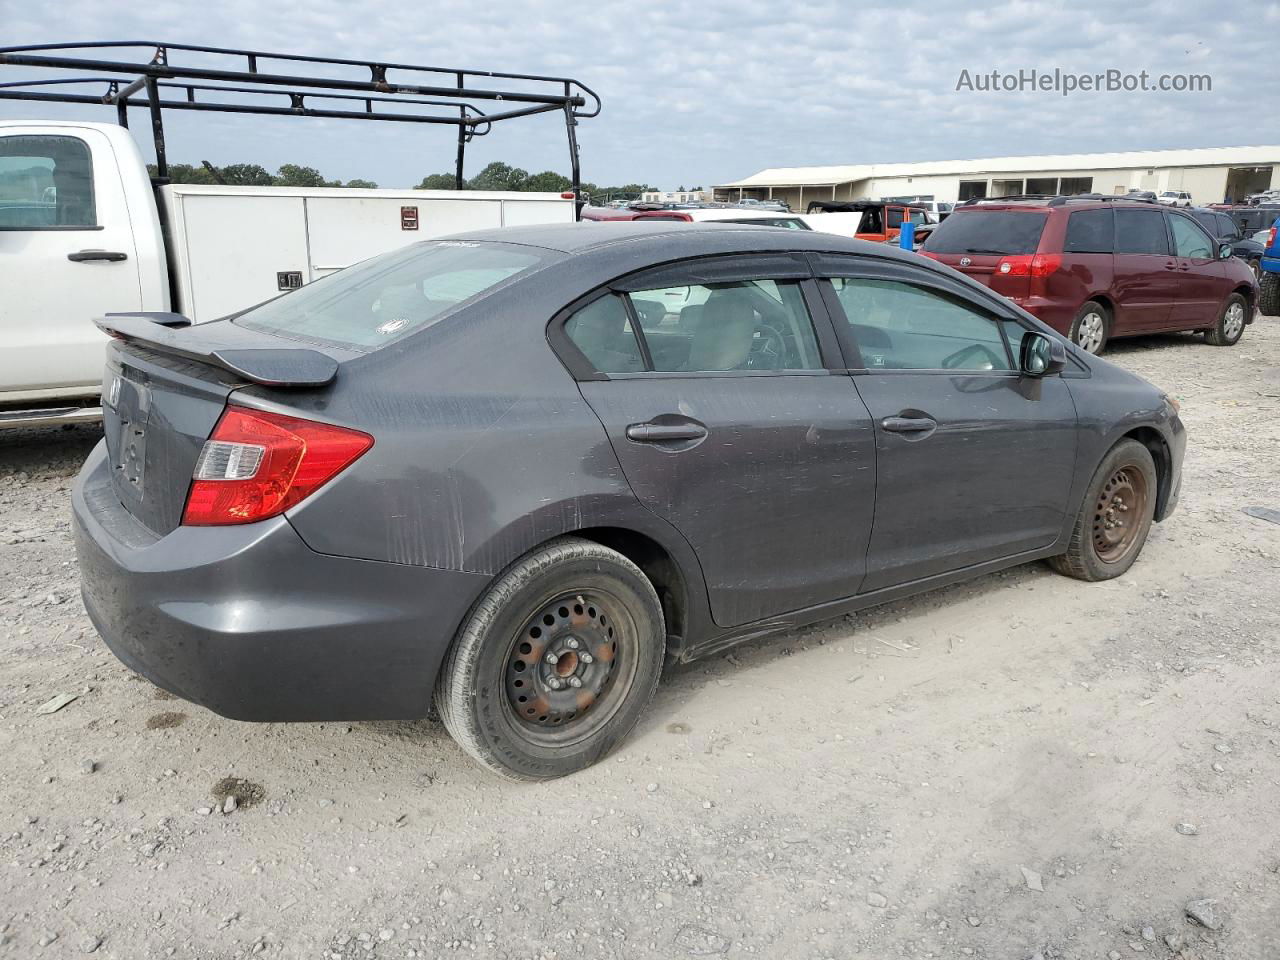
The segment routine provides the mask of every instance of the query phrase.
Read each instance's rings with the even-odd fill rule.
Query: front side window
[[[902,369],[976,371],[1006,371],[1013,368],[997,321],[941,294],[904,282],[866,279],[836,278],[831,281],[865,365],[869,369]]]
[[[74,136],[0,136],[0,230],[91,229],[97,226],[91,155],[87,144]]]
[[[1173,215],[1169,217],[1171,223],[1176,252],[1177,256],[1192,259],[1213,259],[1213,243],[1206,233],[1194,221],[1182,216]]]
[[[1115,253],[1135,255],[1169,255],[1168,237],[1165,229],[1163,216],[1158,210],[1144,210],[1116,209],[1115,214],[1116,227],[1115,244]]]
[[[289,338],[297,338],[359,349],[375,349],[433,323],[513,277],[538,267],[548,255],[534,247],[483,241],[428,241],[379,256],[321,279],[248,311],[234,320],[237,325]]]

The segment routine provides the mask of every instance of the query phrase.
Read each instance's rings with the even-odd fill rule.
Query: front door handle
[[[1178,268],[1178,264],[1173,261],[1169,261],[1163,266],[1167,270],[1175,270]]]
[[[707,428],[695,423],[664,423],[647,422],[632,424],[627,427],[625,433],[628,439],[635,442],[652,443],[660,443],[699,440],[707,437]]]
[[[87,249],[67,254],[67,260],[74,262],[84,262],[97,261],[120,262],[128,259],[127,253],[93,249]]]
[[[934,419],[927,417],[907,417],[896,416],[884,418],[881,423],[882,428],[887,432],[902,433],[913,433],[931,431],[937,427],[937,423]]]

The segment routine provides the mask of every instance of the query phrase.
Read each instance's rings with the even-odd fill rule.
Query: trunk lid
[[[287,340],[240,328],[225,321],[185,327],[173,316],[108,316],[96,322],[115,338],[109,346],[102,389],[103,423],[114,492],[131,515],[153,532],[163,536],[179,526],[197,458],[235,389],[255,383],[281,387],[316,387],[323,376],[330,381],[337,371],[337,358],[309,349],[294,349]]]

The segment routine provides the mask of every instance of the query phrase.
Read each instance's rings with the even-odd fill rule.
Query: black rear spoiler
[[[258,345],[274,339],[225,322],[193,325],[187,317],[174,313],[138,312],[108,314],[94,321],[98,328],[114,338],[137,343],[150,349],[212,365],[249,381],[266,386],[298,388],[323,386],[333,381],[338,371],[338,361],[325,353],[310,348],[265,346]]]

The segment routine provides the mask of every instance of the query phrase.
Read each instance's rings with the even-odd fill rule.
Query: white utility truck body
[[[418,241],[461,231],[502,226],[574,221],[575,200],[548,193],[178,185],[152,186],[143,157],[127,129],[113,124],[42,121],[0,121],[0,427],[96,420],[106,338],[91,320],[109,312],[173,311],[199,323],[232,314],[369,257]]]

